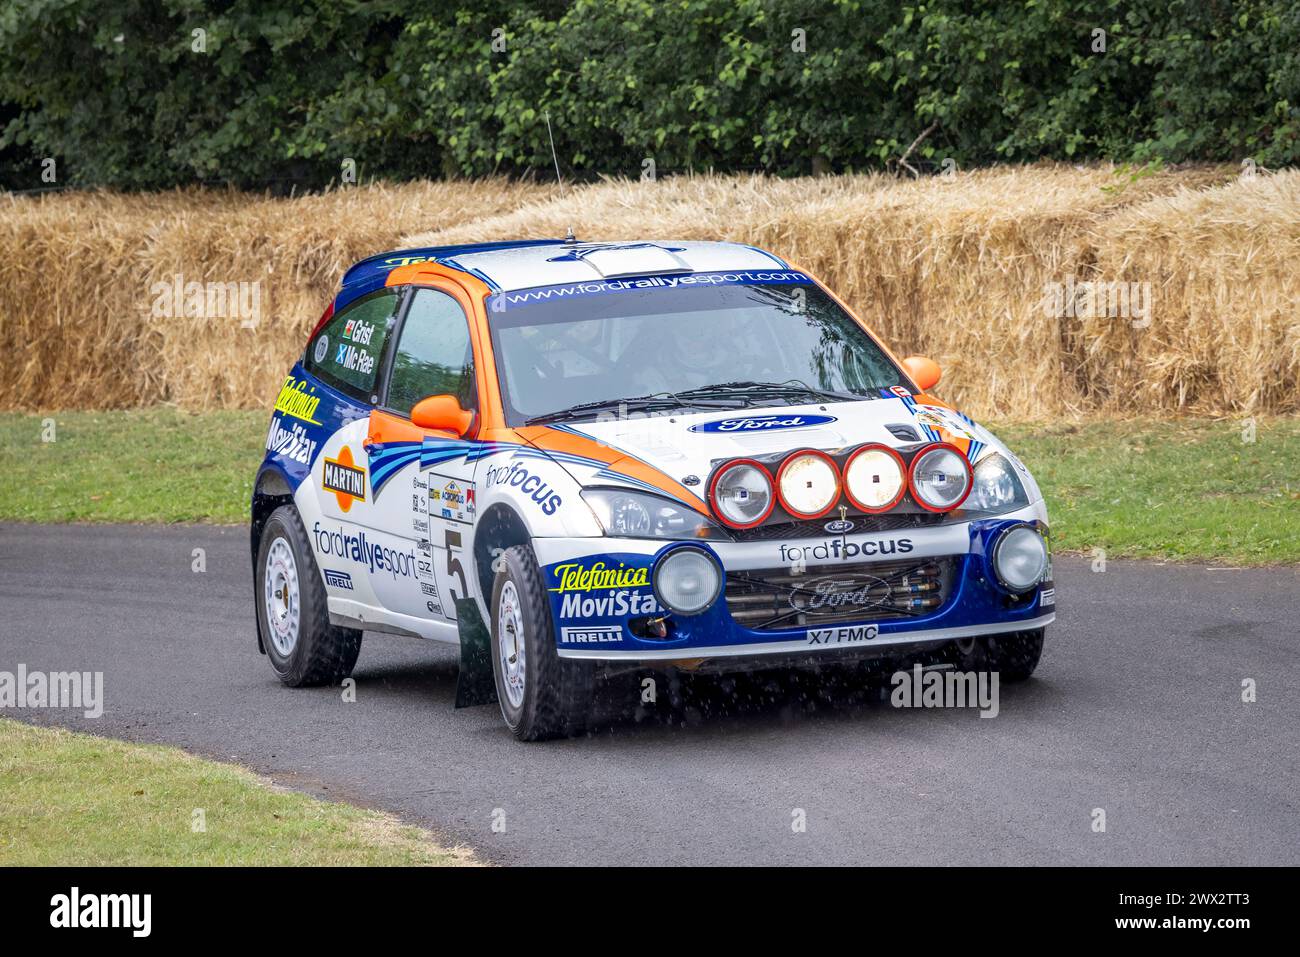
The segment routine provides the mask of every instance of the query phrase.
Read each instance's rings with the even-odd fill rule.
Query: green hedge
[[[1294,0],[1097,0],[1003,3],[945,0],[909,6],[871,0],[599,0],[448,3],[436,12],[406,13],[395,3],[336,0],[0,0],[0,176],[9,188],[41,187],[41,159],[56,159],[59,183],[153,188],[204,180],[255,186],[274,181],[314,187],[338,179],[344,159],[352,158],[361,178],[528,172],[554,176],[544,115],[549,112],[560,163],[567,175],[640,175],[648,157],[659,171],[759,169],[780,173],[877,168],[894,163],[921,131],[934,127],[909,160],[923,170],[1040,158],[1295,163],[1300,152],[1300,8]],[[202,28],[207,51],[192,49]]]

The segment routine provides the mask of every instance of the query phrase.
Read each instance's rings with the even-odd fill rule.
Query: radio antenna
[[[555,146],[549,114],[549,110],[544,113],[548,132],[548,136],[557,178],[557,183],[563,185],[563,183],[558,162],[558,157]]]

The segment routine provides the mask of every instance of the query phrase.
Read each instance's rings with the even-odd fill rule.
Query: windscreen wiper
[[[681,397],[708,398],[727,396],[745,397],[800,396],[832,401],[860,401],[872,397],[859,394],[819,388],[811,386],[801,380],[793,379],[783,382],[735,381],[677,391],[676,395]]]
[[[632,412],[663,411],[681,409],[733,409],[737,407],[734,400],[717,402],[702,396],[690,399],[683,398],[682,394],[665,392],[648,395],[598,400],[582,403],[560,410],[531,417],[525,420],[524,425],[535,425],[586,417],[605,411]]]

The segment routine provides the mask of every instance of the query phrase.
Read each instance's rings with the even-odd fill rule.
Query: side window
[[[374,391],[385,340],[400,301],[397,290],[383,290],[352,303],[330,319],[307,349],[306,363],[309,371],[345,392],[367,402]]]
[[[416,403],[430,394],[455,394],[464,409],[476,409],[477,399],[474,381],[473,354],[466,317],[459,303],[449,295],[432,289],[417,289],[407,313],[394,354],[388,393],[387,408],[407,416]]]

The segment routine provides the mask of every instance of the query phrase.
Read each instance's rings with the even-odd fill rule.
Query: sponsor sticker
[[[780,544],[779,549],[780,560],[786,564],[815,561],[847,561],[862,556],[906,555],[914,550],[914,544],[910,538],[894,538],[879,540],[851,541],[841,538],[836,538],[817,543],[802,545]]]
[[[582,627],[570,626],[561,628],[561,643],[578,644],[618,642],[622,640],[622,628],[618,626],[600,626]]]
[[[312,425],[321,425],[314,416],[322,399],[314,394],[315,390],[304,380],[299,380],[290,374],[284,381],[275,401],[274,411],[300,420]]]
[[[1053,586],[1052,588],[1045,588],[1040,591],[1040,596],[1039,603],[1041,607],[1054,607],[1055,603],[1055,590]]]
[[[399,576],[409,578],[414,577],[416,566],[415,551],[406,552],[372,542],[364,530],[354,534],[342,528],[330,530],[317,521],[312,528],[317,555],[342,558],[367,567],[371,573],[387,570],[395,581]]]
[[[630,568],[620,561],[617,568],[607,566],[603,560],[590,564],[575,562],[556,565],[553,572],[558,582],[557,587],[551,588],[552,592],[562,592],[620,589],[649,586],[649,569],[645,567]]]
[[[747,433],[808,428],[837,421],[836,417],[824,415],[781,415],[744,416],[712,421],[691,426],[689,431],[703,433]]]
[[[564,619],[585,619],[662,614],[663,610],[652,593],[620,589],[596,596],[573,593],[565,594],[561,600],[560,617]]]
[[[349,511],[354,501],[365,502],[366,473],[363,469],[356,467],[350,447],[344,446],[335,458],[325,458],[322,473],[322,487],[326,490],[334,493],[341,510],[345,512]]]
[[[562,504],[562,497],[542,478],[516,462],[506,466],[488,466],[485,473],[485,483],[489,486],[500,486],[507,485],[515,488],[540,506],[542,513],[553,516]]]
[[[318,443],[309,437],[305,427],[296,423],[290,423],[286,429],[284,420],[278,415],[274,415],[267,434],[266,450],[274,454],[310,466],[314,458]]]
[[[354,590],[352,579],[350,574],[330,569],[324,569],[324,578],[328,586],[348,590]]]
[[[315,346],[313,355],[314,359],[317,364],[323,363],[328,353],[329,345],[329,338],[327,334],[322,334],[318,339]]]
[[[462,523],[470,523],[474,522],[475,504],[475,489],[473,484],[453,477],[429,472],[428,478],[427,502],[425,508],[429,516]]]

